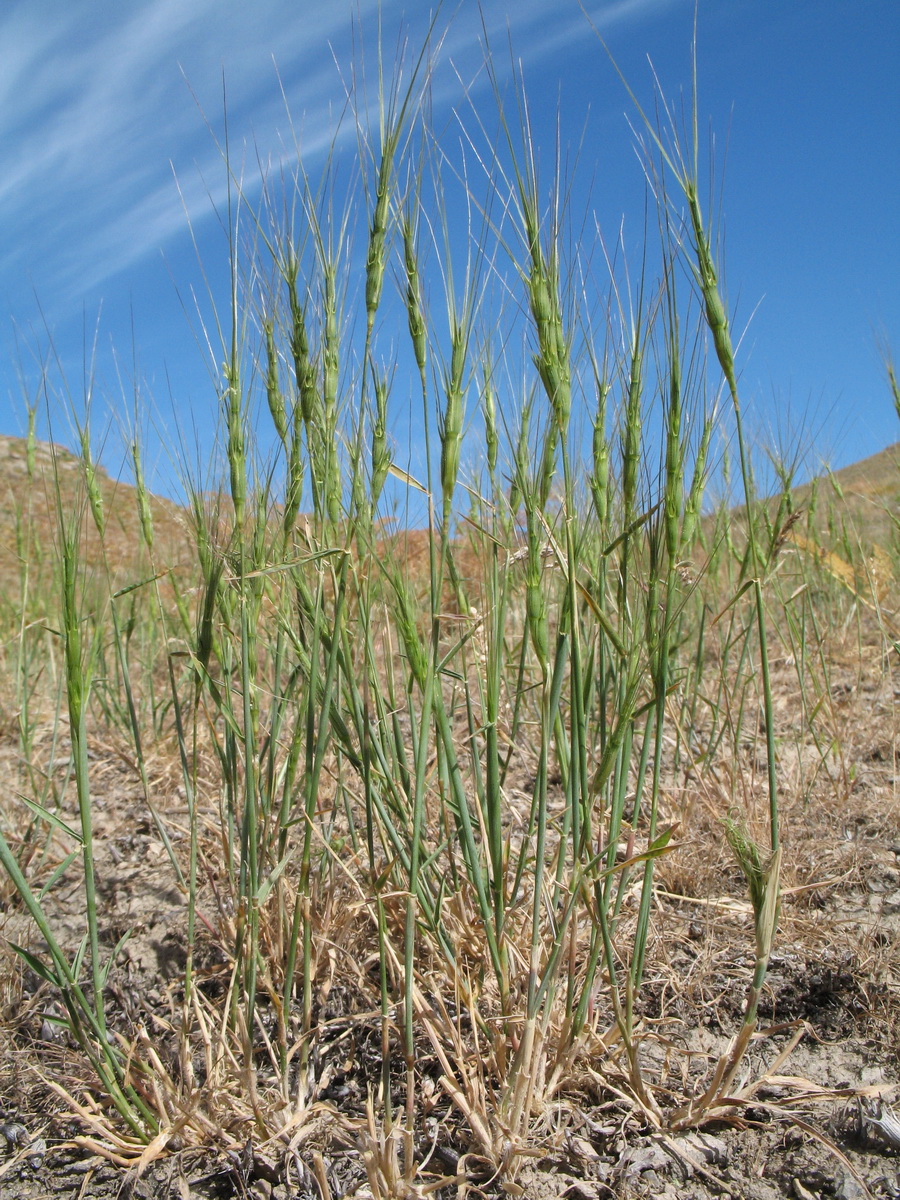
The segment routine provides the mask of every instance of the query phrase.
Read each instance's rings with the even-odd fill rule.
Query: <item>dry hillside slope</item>
[[[795,498],[800,504],[808,506],[812,500],[817,506],[817,524],[822,528],[827,527],[830,509],[832,516],[843,516],[857,533],[864,548],[869,549],[877,545],[888,548],[900,522],[900,441],[875,454],[834,472],[821,475],[814,481],[796,489]]]

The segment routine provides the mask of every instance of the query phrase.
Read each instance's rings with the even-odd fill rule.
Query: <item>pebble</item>
[[[834,1194],[837,1200],[861,1200],[869,1194],[849,1172],[841,1171],[837,1179]]]
[[[37,1137],[29,1146],[29,1152],[26,1158],[27,1165],[33,1170],[38,1170],[42,1164],[47,1152],[47,1145],[46,1140],[42,1137]]]
[[[699,1159],[707,1164],[718,1165],[727,1164],[729,1155],[727,1146],[723,1140],[705,1131],[696,1131],[685,1136],[684,1141]]]
[[[624,1170],[625,1179],[633,1181],[651,1171],[656,1177],[656,1169],[665,1170],[669,1165],[669,1158],[658,1145],[651,1143],[632,1147],[625,1150],[619,1161],[619,1167]]]
[[[28,1138],[27,1130],[24,1125],[17,1122],[5,1122],[0,1124],[0,1134],[5,1140],[9,1148],[14,1148],[27,1142]]]

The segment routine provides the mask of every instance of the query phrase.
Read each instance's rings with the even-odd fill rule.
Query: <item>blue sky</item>
[[[179,439],[202,446],[212,437],[216,391],[190,313],[208,278],[218,304],[227,305],[226,245],[219,219],[226,193],[226,174],[215,138],[221,138],[224,76],[233,162],[243,159],[249,196],[261,161],[273,171],[290,162],[299,139],[306,169],[314,178],[332,137],[353,62],[372,92],[379,4],[372,0],[128,0],[5,0],[0,18],[0,433],[20,434],[26,429],[22,390],[34,395],[37,358],[55,348],[77,408],[83,400],[86,361],[96,335],[94,417],[113,421],[104,461],[117,470],[117,427],[136,372],[145,400],[147,438],[166,489],[165,446]],[[900,7],[895,0],[699,0],[698,50],[701,121],[715,133],[715,173],[722,186],[727,291],[737,331],[751,321],[741,345],[743,403],[756,430],[801,436],[836,467],[870,454],[900,437],[878,352],[885,340],[900,359]],[[433,125],[458,140],[453,112],[467,84],[475,108],[491,109],[491,92],[480,66],[485,28],[503,73],[511,48],[522,63],[540,153],[552,160],[557,116],[600,227],[613,242],[624,214],[627,240],[641,234],[646,191],[627,119],[634,111],[575,0],[464,0],[442,10],[443,37],[432,80]],[[667,96],[689,86],[694,0],[585,0],[587,8],[642,102],[653,106],[651,60]],[[427,24],[425,5],[381,0],[386,58],[392,58],[402,20],[413,45]],[[70,425],[53,404],[48,427],[57,441],[71,440]],[[353,151],[352,125],[344,122],[343,153]]]

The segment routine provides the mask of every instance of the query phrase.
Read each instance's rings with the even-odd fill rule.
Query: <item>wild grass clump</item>
[[[648,129],[659,233],[635,288],[616,270],[598,281],[589,245],[570,246],[563,180],[544,181],[521,87],[512,121],[495,76],[496,119],[473,116],[456,163],[426,123],[427,56],[383,92],[378,130],[358,119],[359,170],[347,195],[334,189],[330,164],[316,186],[299,165],[280,205],[267,178],[255,208],[233,180],[230,216],[231,291],[217,355],[223,489],[213,494],[188,479],[192,577],[169,577],[135,438],[132,450],[140,547],[131,584],[86,585],[85,525],[104,539],[110,526],[85,424],[80,440],[83,505],[68,511],[57,475],[59,573],[50,643],[58,646],[75,805],[35,784],[28,804],[54,853],[27,853],[6,816],[0,858],[41,937],[19,954],[65,1004],[64,1031],[94,1072],[72,1103],[87,1125],[90,1145],[113,1158],[144,1163],[167,1146],[272,1144],[301,1157],[318,1113],[357,1131],[373,1195],[408,1194],[430,1176],[435,1129],[510,1183],[521,1159],[563,1119],[551,1103],[590,1085],[609,1089],[657,1128],[675,1130],[730,1115],[753,1088],[734,1084],[755,1024],[779,913],[780,844],[766,593],[793,516],[755,505],[720,265],[699,196],[696,115],[687,154],[676,129]],[[679,1090],[658,1065],[651,999],[655,944],[667,936],[657,898],[658,873],[693,833],[684,794],[713,779],[723,800],[717,836],[745,873],[753,915],[746,932],[754,963],[736,1036],[707,1074],[687,1070]],[[94,835],[90,736],[112,726],[127,752],[182,907],[179,971],[164,1011],[125,1012],[110,999],[122,944],[107,945],[98,917],[97,876],[110,865]],[[747,504],[742,524],[704,515],[703,498],[724,401],[730,403]],[[58,944],[48,914],[61,879],[84,887],[85,938],[74,950]],[[739,779],[744,732],[762,725],[767,773],[757,787]],[[412,396],[423,412],[425,456],[413,467],[403,423]],[[175,763],[179,802],[154,790],[150,751]],[[340,1116],[330,1109],[338,1060],[360,1089]],[[17,673],[25,713],[33,668],[24,643]],[[418,539],[402,527],[415,505],[425,527]]]

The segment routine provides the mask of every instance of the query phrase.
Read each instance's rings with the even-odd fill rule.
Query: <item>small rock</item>
[[[696,1131],[685,1136],[683,1140],[696,1157],[705,1163],[711,1165],[724,1165],[728,1160],[729,1155],[727,1146],[723,1140],[704,1131]]]
[[[42,1137],[37,1137],[29,1146],[29,1152],[26,1158],[27,1165],[33,1170],[38,1170],[42,1164],[47,1152],[47,1147],[46,1140]]]
[[[626,1180],[635,1180],[646,1172],[666,1169],[669,1165],[669,1158],[660,1147],[651,1143],[645,1145],[631,1147],[625,1150],[619,1161],[619,1167],[623,1172]]]
[[[267,1155],[254,1148],[252,1172],[255,1178],[264,1181],[270,1185],[277,1183],[281,1180],[282,1175],[281,1162],[274,1157]]]
[[[597,1194],[596,1186],[582,1181],[575,1180],[567,1186],[565,1190],[562,1194],[563,1200],[594,1200]]]
[[[884,1068],[878,1065],[873,1065],[862,1068],[860,1075],[860,1082],[865,1086],[880,1085],[885,1082]]]
[[[882,912],[888,915],[900,913],[900,890],[897,890],[884,898]]]
[[[573,1134],[567,1140],[567,1147],[570,1153],[575,1157],[584,1161],[595,1161],[599,1159],[599,1155],[591,1143],[586,1139]]]
[[[868,1193],[849,1172],[841,1171],[836,1181],[834,1194],[837,1200],[862,1200]]]
[[[809,1191],[799,1180],[795,1178],[792,1185],[794,1194],[797,1200],[817,1200],[815,1194]]]
[[[17,1122],[5,1122],[0,1124],[0,1136],[6,1141],[8,1148],[13,1149],[26,1143],[28,1139],[28,1134],[25,1126]]]

